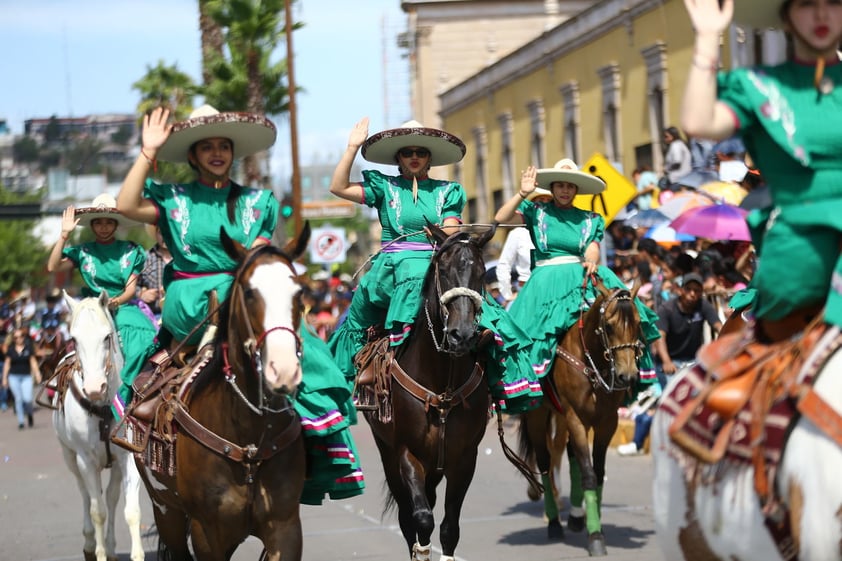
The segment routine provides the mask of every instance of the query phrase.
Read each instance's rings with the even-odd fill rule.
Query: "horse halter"
[[[449,314],[448,305],[456,299],[462,297],[468,297],[474,305],[474,323],[478,324],[481,317],[483,297],[478,292],[468,287],[453,287],[442,293],[440,278],[440,272],[438,260],[434,264],[434,277],[437,297],[439,302],[439,314],[443,329],[443,334],[441,344],[437,338],[427,303],[424,307],[429,331],[435,347],[438,352],[454,352],[448,348],[447,337]],[[452,242],[457,243],[470,244],[469,238]]]
[[[592,382],[601,386],[607,391],[621,391],[630,388],[629,384],[617,385],[616,360],[615,356],[617,352],[626,349],[634,349],[636,362],[643,354],[643,344],[638,337],[632,342],[628,342],[612,345],[608,338],[606,316],[609,305],[613,302],[628,301],[633,303],[633,298],[627,289],[614,289],[609,296],[602,301],[599,308],[599,325],[594,332],[599,336],[603,349],[603,357],[609,366],[610,376],[610,383],[607,383],[596,366],[592,356],[587,348],[584,336],[584,331],[580,327],[580,336],[584,354],[594,374]]]
[[[252,327],[242,288],[242,274],[249,269],[256,259],[266,253],[279,256],[285,261],[294,277],[295,272],[289,264],[291,260],[281,251],[273,246],[265,245],[254,250],[240,267],[235,279],[238,289],[230,296],[237,302],[246,327],[246,336],[243,342],[243,350],[249,358],[259,384],[259,407],[251,403],[236,384],[236,378],[228,358],[228,349],[226,344],[223,351],[224,370],[227,381],[231,384],[235,391],[251,410],[261,416],[264,411],[270,413],[279,413],[287,410],[289,405],[277,410],[269,407],[264,392],[265,388],[264,379],[264,365],[260,348],[269,334],[276,331],[284,331],[292,335],[295,341],[296,357],[299,361],[298,369],[302,368],[300,362],[302,355],[302,341],[295,329],[283,325],[273,326],[256,335]]]

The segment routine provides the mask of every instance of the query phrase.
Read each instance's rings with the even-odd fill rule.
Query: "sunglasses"
[[[416,154],[420,158],[428,158],[431,154],[429,150],[425,148],[411,149],[413,148],[404,148],[399,151],[400,156],[405,158],[409,158]]]

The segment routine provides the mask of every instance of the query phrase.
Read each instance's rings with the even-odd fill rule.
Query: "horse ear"
[[[639,277],[636,277],[633,283],[631,290],[631,296],[633,299],[637,297],[638,292],[642,285],[641,281]]]
[[[294,260],[301,256],[308,246],[311,230],[309,220],[307,220],[298,236],[294,239],[288,242],[283,249],[284,252]]]
[[[71,316],[75,314],[75,310],[78,306],[78,300],[69,295],[64,289],[62,292],[63,298],[69,309],[71,314]]]
[[[487,231],[477,238],[476,244],[481,248],[494,236],[499,225],[499,222],[495,221]]]
[[[103,308],[107,308],[109,303],[109,297],[106,291],[102,290],[99,295],[98,299],[100,304]]]
[[[609,296],[611,291],[605,286],[601,278],[597,277],[597,282],[595,286],[598,291],[605,297]]]
[[[436,243],[440,245],[448,238],[448,234],[445,232],[438,226],[432,223],[425,219],[427,224],[425,230],[428,236],[429,237],[433,238]]]
[[[227,233],[224,227],[220,226],[220,239],[222,246],[225,251],[234,261],[239,262],[243,260],[247,250],[244,246],[235,240],[232,239]]]

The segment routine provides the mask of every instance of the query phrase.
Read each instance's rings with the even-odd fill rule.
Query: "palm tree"
[[[201,0],[203,14],[209,14],[223,30],[226,49],[218,50],[203,47],[203,67],[209,70],[212,80],[205,83],[205,95],[208,102],[222,111],[234,111],[243,110],[263,114],[276,115],[288,111],[288,89],[286,83],[287,66],[285,59],[272,60],[276,50],[284,36],[284,0]],[[261,174],[258,157],[249,157],[243,162],[247,183],[254,184],[261,182],[263,177],[268,177],[268,170]]]
[[[192,110],[195,96],[200,93],[200,89],[189,75],[179,70],[176,64],[168,66],[161,59],[154,67],[147,65],[145,75],[133,84],[132,88],[141,93],[141,99],[138,105],[139,114],[143,115],[155,108],[160,106],[169,107],[174,119],[179,120],[187,117]]]

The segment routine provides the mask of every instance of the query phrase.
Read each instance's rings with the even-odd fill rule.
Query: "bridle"
[[[625,301],[633,303],[633,298],[628,289],[615,289],[601,301],[598,310],[598,324],[595,332],[599,337],[602,349],[603,357],[608,366],[608,382],[595,363],[593,356],[587,346],[584,331],[584,309],[580,309],[578,324],[581,345],[586,362],[584,363],[558,345],[555,353],[581,371],[590,381],[594,389],[600,387],[607,392],[624,391],[630,389],[630,382],[618,383],[616,367],[616,354],[620,351],[627,349],[634,349],[636,361],[642,356],[644,347],[637,332],[634,340],[612,345],[608,337],[606,314],[611,304]],[[583,282],[583,292],[586,285]]]
[[[291,409],[290,401],[286,399],[283,406],[277,410],[270,406],[271,396],[267,396],[264,378],[265,369],[261,351],[262,345],[269,334],[276,331],[286,331],[294,337],[296,357],[299,361],[298,369],[302,368],[300,362],[302,355],[302,342],[297,332],[299,317],[295,313],[293,318],[294,324],[293,328],[281,325],[270,327],[256,335],[245,302],[242,277],[245,273],[258,258],[266,254],[279,257],[284,261],[293,276],[297,275],[291,265],[291,259],[282,251],[272,245],[265,245],[254,249],[240,267],[235,277],[235,288],[232,292],[230,300],[232,305],[236,302],[245,324],[246,336],[243,342],[243,349],[258,380],[259,404],[254,406],[236,383],[236,375],[230,362],[229,355],[230,348],[227,342],[222,343],[223,370],[226,380],[241,400],[257,415],[281,413]],[[229,314],[229,332],[234,328],[231,324],[234,314]]]
[[[454,287],[442,292],[439,263],[439,259],[434,258],[433,267],[433,275],[437,298],[439,303],[439,316],[442,326],[442,339],[440,344],[436,335],[434,325],[430,314],[428,302],[425,301],[424,307],[427,325],[435,347],[437,351],[453,354],[455,352],[448,347],[447,330],[449,315],[448,305],[458,298],[465,297],[470,299],[474,307],[474,322],[477,326],[481,318],[483,297],[480,293],[468,287]],[[439,252],[457,243],[470,244],[470,238],[453,240],[450,244],[445,242]],[[456,236],[461,235],[457,232]]]

